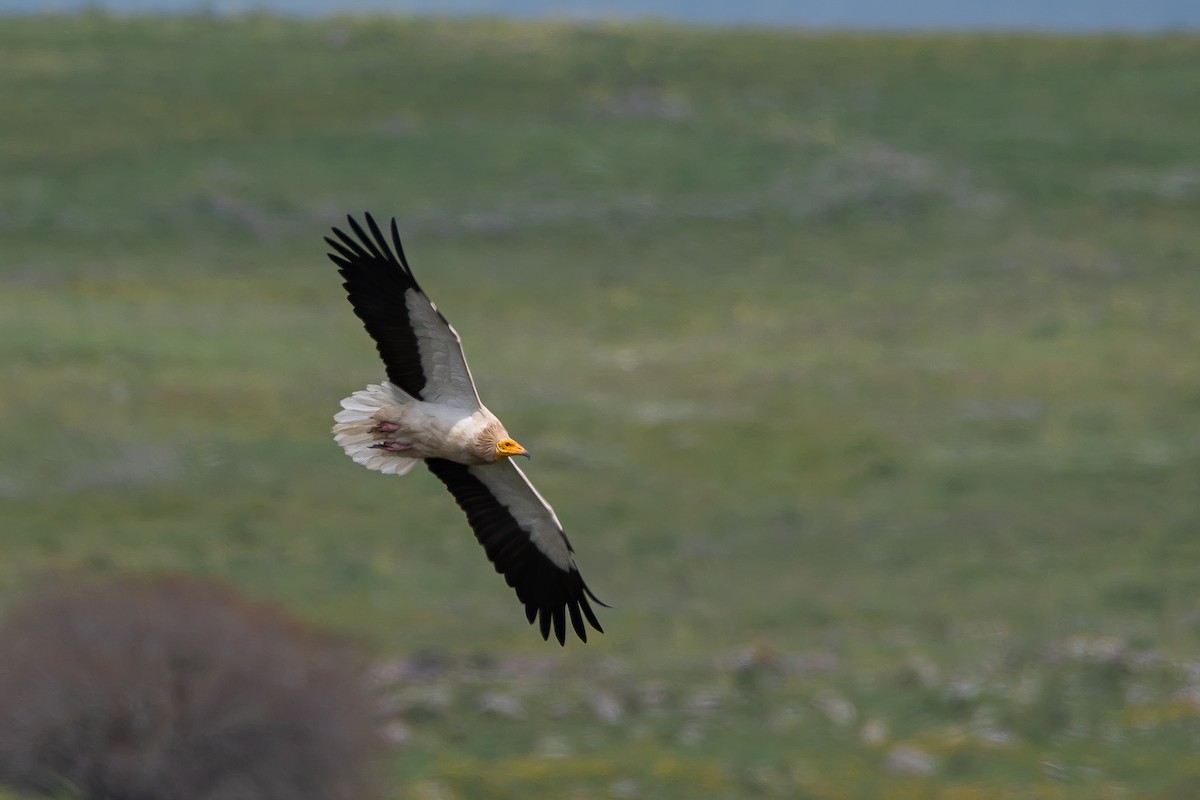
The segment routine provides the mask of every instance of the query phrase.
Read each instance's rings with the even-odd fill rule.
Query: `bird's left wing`
[[[395,219],[391,221],[391,245],[369,212],[364,216],[370,233],[366,232],[352,216],[347,218],[354,237],[334,227],[336,239],[325,237],[333,251],[328,257],[339,267],[350,302],[376,345],[390,381],[413,397],[473,411],[481,406],[457,333],[420,288],[405,258]]]
[[[587,642],[585,620],[599,632],[603,631],[588,601],[604,605],[587,587],[574,561],[571,547],[553,510],[510,459],[482,466],[469,466],[442,459],[425,459],[426,466],[445,484],[467,516],[474,533],[498,573],[502,574],[524,605],[528,621],[532,624],[540,618],[540,632],[547,640],[552,626],[560,645],[565,643],[567,614],[578,637]]]

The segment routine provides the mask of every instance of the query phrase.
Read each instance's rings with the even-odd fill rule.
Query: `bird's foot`
[[[389,452],[401,452],[413,449],[413,445],[400,442],[388,441],[390,442],[381,442],[370,446],[373,449],[380,449]]]
[[[399,426],[395,423],[386,421],[382,421],[369,430],[372,433],[393,433],[399,430]]]

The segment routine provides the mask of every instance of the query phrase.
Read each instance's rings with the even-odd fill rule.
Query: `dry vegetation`
[[[275,609],[247,602],[225,588],[191,580],[146,579],[75,584],[66,581],[41,590],[8,612],[0,627],[0,782],[27,789],[97,800],[343,800],[363,796],[365,769],[377,742],[375,715],[358,656],[347,643],[316,633]]]

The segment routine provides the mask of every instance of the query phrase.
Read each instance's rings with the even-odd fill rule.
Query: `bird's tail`
[[[383,410],[388,407],[397,405],[398,393],[390,384],[368,386],[341,401],[342,410],[334,416],[335,424],[332,429],[336,441],[354,461],[370,469],[389,474],[403,475],[412,469],[421,459],[400,451],[390,450],[383,447],[387,440],[387,433]]]

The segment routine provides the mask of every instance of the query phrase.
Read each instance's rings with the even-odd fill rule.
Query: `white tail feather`
[[[379,414],[384,408],[405,402],[406,395],[391,384],[386,383],[382,385],[370,385],[341,401],[342,410],[333,417],[336,423],[332,430],[336,441],[355,462],[373,470],[388,474],[403,475],[412,469],[420,459],[373,447],[381,440],[372,430],[382,420]]]

